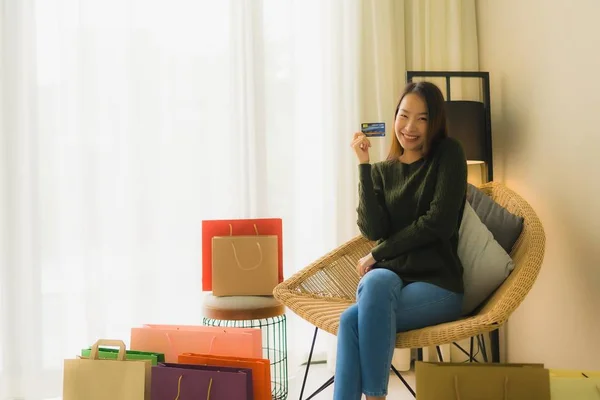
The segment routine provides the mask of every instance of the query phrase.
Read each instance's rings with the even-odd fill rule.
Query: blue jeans
[[[460,317],[463,295],[449,291],[428,283],[416,282],[405,285],[396,273],[386,269],[373,269],[361,278],[357,292],[357,302],[342,313],[337,338],[337,356],[334,387],[334,400],[360,400],[362,393],[369,396],[386,396],[392,359],[397,333],[455,320]]]

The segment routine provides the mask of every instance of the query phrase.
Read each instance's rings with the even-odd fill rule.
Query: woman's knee
[[[357,329],[358,323],[358,308],[354,305],[352,305],[343,312],[340,316],[340,320],[339,324],[340,328],[349,329]]]
[[[381,269],[373,269],[363,276],[359,283],[357,291],[357,296],[360,296],[366,293],[389,295],[389,293],[395,289],[400,285],[402,285],[402,281],[398,275],[394,272],[389,270],[379,268]]]

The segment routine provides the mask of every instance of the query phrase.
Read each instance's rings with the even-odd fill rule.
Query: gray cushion
[[[520,216],[514,215],[494,201],[488,196],[472,184],[467,184],[467,199],[480,219],[490,231],[495,239],[503,248],[507,253],[511,252],[514,245],[522,232],[524,219]]]
[[[466,202],[461,224],[459,230],[458,255],[463,266],[464,297],[462,310],[463,316],[471,313],[495,291],[504,281],[514,268],[514,263],[510,256],[493,237],[488,228],[484,225],[468,202]]]

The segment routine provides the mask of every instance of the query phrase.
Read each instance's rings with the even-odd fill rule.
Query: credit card
[[[368,137],[380,137],[385,136],[385,123],[381,122],[376,122],[378,123],[362,123],[361,126],[361,132],[363,133]]]

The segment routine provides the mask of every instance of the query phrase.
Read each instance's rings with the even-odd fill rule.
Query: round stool
[[[272,388],[272,399],[287,399],[288,392],[287,340],[285,307],[272,296],[226,296],[220,297],[207,293],[204,302],[204,312],[203,325],[208,326],[218,326],[252,328],[260,328],[262,333],[263,349],[263,357],[270,360]]]

